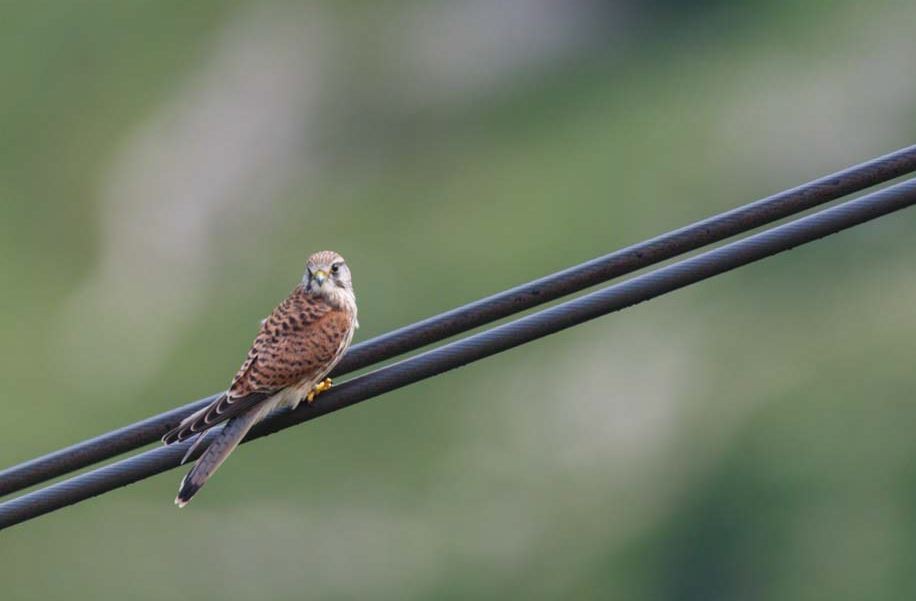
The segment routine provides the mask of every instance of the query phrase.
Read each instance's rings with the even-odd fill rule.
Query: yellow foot
[[[328,390],[332,387],[332,380],[329,378],[325,378],[322,382],[318,383],[307,395],[305,400],[310,404],[312,404],[317,396],[322,393]]]

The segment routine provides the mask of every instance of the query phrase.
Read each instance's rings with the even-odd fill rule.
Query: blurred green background
[[[357,341],[915,142],[916,136],[916,2],[744,2],[477,0],[467,2],[4,2],[0,7],[0,368],[4,467],[225,388],[263,317],[296,284],[309,252],[330,247],[346,256],[354,271],[362,325]],[[0,533],[0,584],[3,599],[247,599],[354,598],[901,599],[916,595],[916,467],[914,215],[906,211],[243,447],[185,511],[171,505],[182,472],[170,472]]]

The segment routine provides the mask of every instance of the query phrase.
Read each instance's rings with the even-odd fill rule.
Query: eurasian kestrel
[[[316,395],[330,388],[332,382],[326,377],[345,353],[358,326],[357,309],[349,268],[342,257],[333,251],[321,251],[310,256],[301,282],[283,302],[264,320],[247,356],[226,392],[211,404],[188,417],[161,439],[166,445],[197,437],[185,459],[203,438],[207,430],[223,422],[227,423],[182,481],[175,502],[180,507],[185,506],[246,435],[250,428],[275,408],[286,406],[294,409],[304,399],[311,403]]]

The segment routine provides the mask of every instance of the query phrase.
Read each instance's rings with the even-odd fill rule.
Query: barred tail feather
[[[269,398],[272,393],[264,392],[254,392],[240,397],[233,397],[226,393],[221,395],[211,403],[182,420],[180,424],[165,434],[161,440],[166,445],[184,441],[194,437],[220,423],[247,412]]]
[[[186,463],[190,457],[195,451],[202,443],[208,435],[208,431],[204,431],[197,434],[193,442],[189,447],[185,454],[180,461],[180,466]]]
[[[268,407],[259,407],[243,414],[232,418],[220,432],[191,469],[181,481],[178,494],[175,499],[175,504],[180,508],[184,507],[223,463],[229,455],[238,445],[252,427],[266,414]]]
[[[166,445],[182,442],[199,434],[207,429],[201,425],[202,419],[213,404],[211,404],[195,412],[182,420],[180,424],[165,434],[160,440]],[[226,395],[223,395],[219,398],[221,399]]]

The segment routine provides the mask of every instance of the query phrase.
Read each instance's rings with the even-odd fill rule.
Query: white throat
[[[354,291],[336,286],[329,282],[320,288],[313,290],[313,294],[321,295],[328,303],[337,308],[343,309],[352,314],[355,322],[357,312],[357,308]]]

